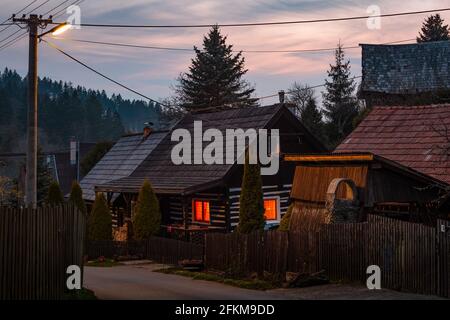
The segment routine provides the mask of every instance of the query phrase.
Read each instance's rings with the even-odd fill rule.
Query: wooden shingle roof
[[[362,50],[362,75],[361,92],[373,92],[393,94],[411,94],[429,92],[440,90],[450,89],[450,41],[440,41],[438,42],[429,42],[412,44],[394,45],[381,45],[361,44]]]
[[[187,193],[221,184],[234,164],[187,164],[175,165],[171,159],[171,151],[178,141],[171,141],[171,134],[168,134],[146,160],[128,177],[108,182],[97,186],[97,191],[124,192],[137,192],[145,179],[149,180],[157,193],[175,194]],[[177,124],[173,130],[181,128],[189,131],[194,138],[194,121],[202,120],[203,132],[209,129],[219,129],[225,138],[226,129],[257,129],[267,128],[270,123],[284,112],[291,114],[287,108],[281,105],[243,108],[216,112],[191,114],[186,116]],[[199,149],[194,149],[192,160],[195,153],[203,152]],[[204,142],[203,147],[210,143]],[[319,141],[320,146],[316,149],[323,148]],[[235,155],[235,159],[240,155]],[[307,136],[311,139],[315,138]]]
[[[121,178],[128,177],[151,153],[163,138],[167,135],[168,131],[160,131],[158,132],[152,132],[149,137],[143,139],[142,134],[128,135],[121,138],[80,182],[80,185],[83,191],[83,198],[87,200],[95,200],[94,186]]]
[[[375,107],[370,113],[350,135],[336,148],[335,152],[370,152],[396,162],[444,182],[450,183],[450,104],[406,107]]]

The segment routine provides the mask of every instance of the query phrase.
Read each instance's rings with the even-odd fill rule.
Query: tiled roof
[[[147,139],[143,139],[141,134],[131,135],[122,137],[100,161],[95,166],[82,180],[80,184],[83,191],[83,198],[87,200],[94,200],[95,197],[94,186],[117,179],[127,177],[143,162],[159,143],[167,134],[167,131],[152,132]]]
[[[379,92],[393,94],[406,94],[427,92],[445,89],[450,89],[450,41],[441,41],[437,42],[429,42],[413,44],[397,45],[378,45],[362,44],[362,92]]]
[[[450,143],[450,104],[406,107],[395,106],[391,107],[375,107],[353,132],[336,148],[335,152],[370,152],[401,164],[450,184],[450,157],[449,153]]]

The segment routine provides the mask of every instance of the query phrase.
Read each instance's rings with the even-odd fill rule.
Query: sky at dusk
[[[433,9],[449,7],[449,0],[372,1],[296,0],[273,1],[269,0],[185,0],[181,1],[167,0],[86,0],[81,5],[81,23],[140,24],[210,24],[317,19],[366,15],[368,6],[377,5],[382,14]],[[339,41],[345,46],[352,46],[361,43],[381,43],[415,38],[426,14],[412,16],[381,18],[381,29],[370,30],[364,20],[277,26],[234,27],[222,28],[222,32],[228,36],[228,41],[237,50],[284,50],[325,48],[334,47]],[[69,53],[109,76],[148,96],[158,99],[172,95],[171,87],[180,73],[186,71],[193,56],[192,52],[155,50],[104,46],[60,40],[51,40]],[[288,89],[294,81],[311,85],[318,85],[324,82],[329,64],[333,62],[333,52],[315,53],[245,53],[247,72],[246,78],[256,89],[255,96],[271,95],[282,89]],[[83,27],[79,30],[70,30],[59,37],[98,41],[183,48],[201,46],[203,36],[208,28],[176,29],[116,29]],[[95,89],[105,89],[108,94],[119,93],[128,98],[140,98],[94,74],[50,48],[42,42],[39,46],[39,75]],[[0,68],[14,68],[23,76],[27,71],[28,44],[26,38],[12,46],[0,51]],[[0,19],[4,20],[28,4],[32,0],[2,0]],[[352,73],[355,77],[361,74],[360,48],[345,51],[351,61]],[[43,13],[60,4],[64,0],[51,0],[35,13]],[[13,26],[0,33],[0,40],[16,31],[19,27]],[[450,24],[450,12],[442,12],[441,16]],[[268,104],[277,101],[273,98],[264,100],[261,104]],[[63,15],[57,21],[64,21],[67,16]],[[320,96],[320,88],[315,95]]]

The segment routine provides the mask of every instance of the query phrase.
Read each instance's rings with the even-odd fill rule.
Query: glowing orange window
[[[264,210],[266,220],[277,220],[277,200],[275,199],[266,199],[268,200],[264,200]]]
[[[209,201],[193,200],[193,206],[192,204],[193,212],[193,220],[199,222],[210,222],[210,206]]]

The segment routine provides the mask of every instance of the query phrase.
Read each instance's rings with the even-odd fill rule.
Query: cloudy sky
[[[129,0],[85,0],[81,6],[81,23],[137,24],[210,24],[318,19],[366,15],[369,5],[379,6],[382,14],[443,8],[450,6],[448,0],[375,1],[371,0],[346,1],[332,0]],[[365,20],[277,26],[265,26],[238,28],[234,27],[223,28],[223,32],[236,50],[284,50],[325,48],[334,47],[339,41],[345,46],[352,46],[361,43],[380,43],[415,38],[423,20],[427,14],[382,19],[380,29],[369,29]],[[61,40],[51,40],[66,51],[102,72],[140,92],[157,99],[169,96],[176,77],[187,69],[193,56],[191,52],[154,50],[104,46]],[[315,85],[323,83],[329,65],[333,60],[333,52],[310,53],[245,53],[246,65],[248,69],[247,80],[255,86],[257,96],[266,96],[288,88],[294,81]],[[117,29],[84,27],[79,30],[70,30],[60,37],[87,40],[182,48],[190,48],[194,45],[200,46],[207,28],[182,29]],[[99,77],[50,48],[44,42],[39,45],[39,75],[96,89],[104,89],[109,93],[120,93],[129,98],[138,97]],[[6,67],[15,69],[24,76],[27,70],[27,42],[25,38],[13,45],[0,50],[0,69]],[[4,20],[31,2],[31,0],[2,0],[0,19]],[[346,53],[352,64],[352,73],[356,76],[360,74],[360,49],[349,49]],[[42,14],[63,3],[70,4],[76,0],[50,0],[35,13]],[[20,28],[14,26],[0,32],[0,46],[6,43],[1,41]],[[443,12],[442,16],[450,23],[450,12]],[[38,0],[30,9],[46,1]],[[262,104],[274,102],[273,98],[267,99]],[[68,15],[63,15],[57,20],[64,21]],[[65,6],[61,5],[54,13]]]

